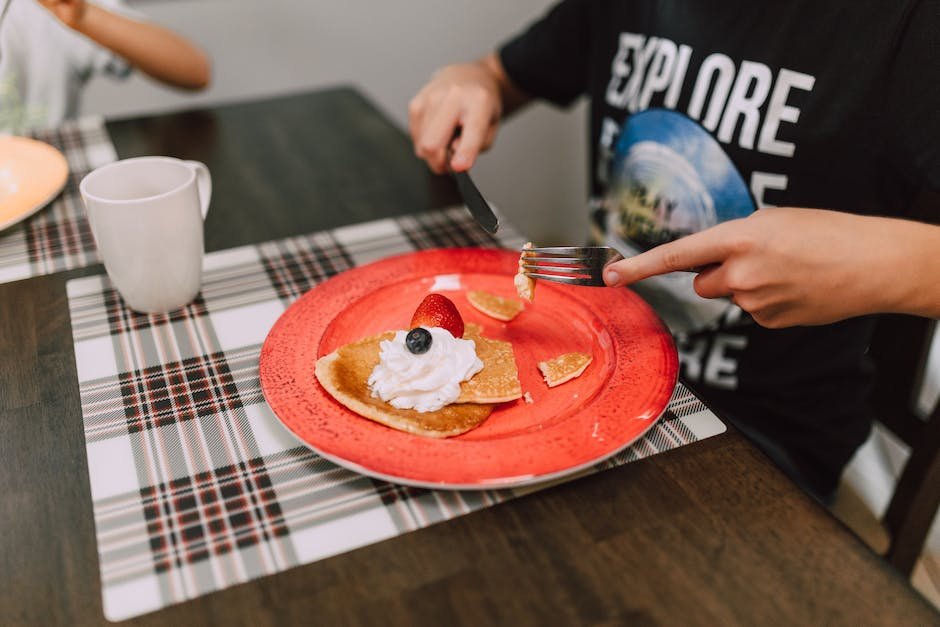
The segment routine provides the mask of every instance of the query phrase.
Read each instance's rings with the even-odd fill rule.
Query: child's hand
[[[84,17],[87,6],[85,0],[36,0],[64,24],[70,28],[75,29],[79,26]]]
[[[481,150],[486,150],[492,143],[499,125],[502,107],[499,82],[485,64],[478,62],[447,66],[436,73],[431,80],[409,103],[409,127],[417,156],[425,160],[434,172],[443,174],[450,166],[459,171],[469,169]],[[454,140],[457,130],[461,134]],[[453,156],[449,155],[453,143]]]
[[[940,228],[912,221],[862,216],[827,210],[780,207],[760,210],[746,218],[732,220],[653,248],[641,254],[609,265],[604,272],[607,286],[626,285],[654,275],[691,268],[703,268],[694,281],[695,291],[704,298],[729,297],[764,327],[824,324],[868,313],[894,312],[935,317],[940,313],[940,290],[928,264],[936,259]]]

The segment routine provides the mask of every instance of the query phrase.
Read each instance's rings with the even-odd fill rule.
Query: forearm
[[[868,218],[870,231],[875,236],[892,243],[892,247],[886,254],[887,259],[881,260],[876,258],[871,260],[872,270],[878,273],[880,285],[884,298],[880,309],[885,312],[904,313],[940,319],[940,226],[905,220],[882,218]]]
[[[493,52],[476,62],[491,75],[498,85],[502,103],[502,115],[505,117],[520,109],[532,100],[530,96],[515,85],[509,77],[504,68],[497,53]]]
[[[210,64],[206,54],[184,38],[161,26],[136,20],[108,11],[89,3],[81,19],[73,28],[81,33],[125,59],[137,69],[157,80],[175,86],[188,89],[202,89],[208,84],[210,76]]]

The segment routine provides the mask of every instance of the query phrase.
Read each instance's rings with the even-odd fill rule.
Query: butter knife
[[[452,172],[457,184],[460,195],[473,216],[483,229],[492,234],[498,230],[498,220],[495,214],[471,179],[468,172]]]

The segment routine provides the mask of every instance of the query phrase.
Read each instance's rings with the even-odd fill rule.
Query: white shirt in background
[[[96,73],[105,73],[122,79],[130,73],[130,66],[121,58],[82,35],[68,28],[34,0],[0,0],[0,12],[7,1],[11,3],[0,28],[0,133],[16,133],[28,128],[53,126],[78,114],[81,92],[86,82]],[[99,6],[128,14],[119,0],[95,0]]]

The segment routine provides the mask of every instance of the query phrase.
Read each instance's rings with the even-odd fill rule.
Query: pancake
[[[474,308],[491,317],[499,320],[508,322],[515,318],[524,308],[523,302],[517,299],[505,298],[488,292],[476,290],[467,292],[467,297],[468,301]]]
[[[588,354],[579,352],[573,352],[560,355],[548,360],[539,362],[538,367],[541,372],[546,383],[550,387],[554,387],[577,377],[581,374],[592,361],[592,356]]]
[[[394,332],[388,332],[345,345],[317,361],[315,371],[318,380],[334,399],[359,415],[396,429],[418,435],[440,438],[455,436],[475,428],[487,419],[493,409],[493,403],[519,398],[521,393],[511,344],[478,336],[464,337],[476,341],[478,357],[484,362],[484,368],[468,381],[461,383],[461,395],[458,401],[433,412],[421,412],[411,409],[399,409],[372,395],[367,382],[372,371],[379,362],[380,342],[394,337]],[[471,333],[478,332],[479,327],[471,327]]]
[[[461,393],[456,402],[461,403],[503,403],[521,398],[522,392],[512,347],[509,342],[484,337],[480,334],[478,325],[469,325],[463,339],[474,340],[477,355],[484,364],[483,369],[469,380],[461,383]]]

